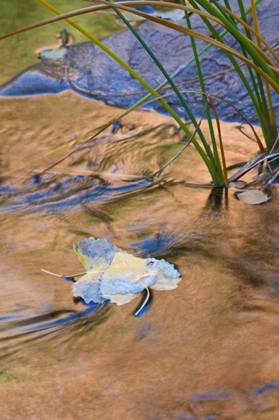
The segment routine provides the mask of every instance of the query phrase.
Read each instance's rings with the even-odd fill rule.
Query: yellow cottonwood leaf
[[[170,290],[177,287],[177,283],[181,280],[179,272],[175,269],[173,265],[163,260],[157,260],[153,258],[149,258],[145,259],[136,257],[123,251],[119,248],[111,244],[106,239],[95,239],[92,237],[81,241],[74,245],[74,249],[79,259],[85,268],[87,273],[78,280],[72,287],[74,296],[83,298],[86,303],[93,302],[97,303],[107,300],[121,305],[131,301],[139,293],[148,287],[158,290]]]

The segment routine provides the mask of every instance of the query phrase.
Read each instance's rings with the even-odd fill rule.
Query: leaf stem
[[[67,277],[72,278],[79,276],[83,276],[83,275],[87,274],[87,272],[83,272],[69,275],[60,275],[44,269],[41,269],[42,272],[49,274],[53,276],[60,277],[58,278],[63,278]]]
[[[142,310],[146,305],[150,298],[150,292],[148,287],[144,285],[146,292],[146,296],[144,300],[144,301],[140,307],[134,314],[135,317],[137,317]]]

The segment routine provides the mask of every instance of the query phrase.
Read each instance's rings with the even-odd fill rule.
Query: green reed
[[[164,20],[137,10],[133,6],[146,5],[155,6],[159,4],[154,1],[130,1],[117,3],[99,0],[97,5],[62,14],[62,13],[45,0],[36,0],[57,15],[57,16],[15,31],[0,38],[4,38],[27,30],[59,20],[64,19],[116,61],[136,79],[140,82],[149,93],[122,114],[124,116],[144,103],[151,97],[155,97],[179,125],[196,148],[207,167],[214,185],[228,185],[228,180],[225,155],[217,109],[212,98],[206,91],[206,86],[200,63],[200,58],[204,51],[214,45],[221,49],[226,53],[252,101],[263,134],[265,147],[257,137],[258,145],[261,153],[273,149],[278,136],[271,93],[271,88],[279,93],[279,81],[276,70],[279,60],[273,47],[266,42],[260,34],[257,17],[257,5],[263,0],[250,0],[250,8],[245,10],[242,0],[238,0],[240,17],[231,11],[229,0],[224,0],[224,6],[216,0],[188,0],[189,4],[176,5],[172,3],[160,2],[160,7],[171,8],[175,7],[184,10],[186,26]],[[201,92],[204,98],[205,110],[211,137],[210,145],[205,136],[200,127],[200,122],[196,119],[191,110],[191,104],[186,101],[181,90],[174,82],[175,74],[169,74],[156,56],[156,51],[152,51],[125,17],[125,12],[131,12],[141,17],[152,21],[159,25],[163,25],[190,36],[193,58],[185,64],[185,68],[195,61]],[[156,88],[149,85],[145,79],[116,54],[107,47],[93,35],[77,24],[72,18],[81,14],[107,10],[112,9],[134,35],[159,68],[165,78],[165,82]],[[166,84],[170,85],[194,127],[195,137],[188,127],[171,107],[159,92]],[[195,31],[192,27],[189,12],[199,15],[210,31],[211,37]],[[224,35],[228,32],[234,37],[240,48],[240,52],[226,45],[223,39]],[[207,42],[207,46],[198,52],[195,42],[196,38]],[[252,12],[253,20],[253,28],[248,25],[246,15]],[[211,110],[217,123],[217,139],[213,128]],[[212,24],[216,22],[224,28],[219,34]],[[248,69],[249,79],[243,71],[243,65]]]

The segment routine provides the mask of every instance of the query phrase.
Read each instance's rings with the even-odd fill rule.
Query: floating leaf
[[[165,10],[155,11],[154,14],[156,16],[163,19],[168,20],[175,22],[180,20],[185,17],[185,13],[184,10],[178,9],[171,9],[169,10]]]
[[[252,205],[256,205],[265,203],[269,201],[269,197],[261,191],[259,190],[248,190],[244,191],[236,191],[235,194],[238,199],[246,204]]]
[[[82,297],[86,303],[92,302],[99,303],[105,300],[116,303],[120,305],[130,302],[139,293],[149,287],[158,290],[170,290],[177,287],[177,283],[181,280],[179,272],[175,269],[173,265],[163,260],[157,260],[153,258],[144,259],[135,257],[123,251],[119,248],[111,244],[105,239],[95,239],[92,237],[78,242],[80,243],[74,245],[74,249],[79,259],[87,271],[72,287],[74,297]]]
[[[234,181],[229,183],[229,187],[237,188],[241,189],[246,187],[247,183],[243,181]]]
[[[179,9],[159,10],[152,8],[154,7],[146,6],[139,6],[135,8],[135,9],[160,18],[174,22],[176,22],[180,20],[185,17],[185,13],[184,10]],[[138,21],[146,20],[146,18],[127,11],[121,11],[122,15],[130,22],[140,22]],[[117,21],[122,25],[122,21],[117,19]]]
[[[64,47],[59,47],[61,48],[54,48],[52,49],[50,48],[42,50],[38,53],[38,58],[40,58],[42,60],[49,60],[47,59],[57,60],[62,58],[66,56],[68,52],[68,49]]]

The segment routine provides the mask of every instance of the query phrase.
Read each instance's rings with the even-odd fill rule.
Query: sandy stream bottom
[[[267,205],[250,207],[236,200],[230,188],[228,195],[228,207],[223,200],[218,210],[207,207],[210,190],[186,188],[181,181],[206,183],[209,179],[206,169],[192,146],[170,167],[155,185],[141,186],[139,176],[151,174],[179,150],[182,138],[168,118],[151,112],[136,112],[125,118],[122,129],[113,135],[109,129],[93,143],[45,174],[41,184],[34,183],[33,174],[44,169],[78,145],[77,139],[120,114],[121,110],[65,92],[61,95],[14,99],[1,99],[0,115],[2,196],[0,212],[1,228],[1,317],[4,330],[0,330],[1,372],[0,377],[1,419],[26,420],[70,420],[74,419],[135,420],[228,420],[275,420],[279,418],[279,356],[278,217],[278,202],[276,186],[272,187],[272,199]],[[152,306],[139,318],[133,317],[136,301],[123,306],[108,305],[90,327],[61,328],[49,336],[26,338],[19,323],[10,324],[4,317],[17,316],[23,319],[57,310],[82,310],[82,305],[73,303],[69,282],[42,274],[41,267],[60,273],[80,272],[81,267],[72,250],[72,243],[91,235],[105,238],[135,255],[147,255],[165,258],[178,266],[182,279],[176,290],[165,292],[154,291]],[[246,161],[257,152],[256,144],[242,135],[234,123],[222,125],[228,164]],[[63,190],[66,180],[81,176],[68,191]],[[18,352],[6,357],[15,347]]]

